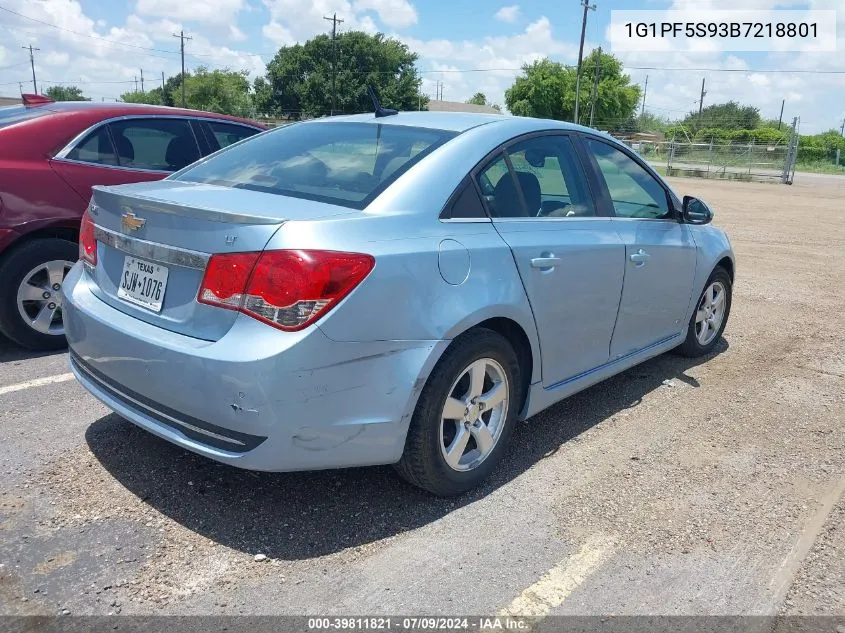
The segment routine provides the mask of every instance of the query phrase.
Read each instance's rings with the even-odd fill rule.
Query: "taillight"
[[[309,250],[277,250],[258,253],[219,254],[211,256],[197,297],[201,303],[237,310],[280,329],[290,331],[303,329],[323,316],[359,284],[373,269],[375,262],[373,257],[365,254]]]
[[[94,224],[88,211],[83,214],[80,230],[79,251],[79,258],[93,266],[97,265],[97,247]]]

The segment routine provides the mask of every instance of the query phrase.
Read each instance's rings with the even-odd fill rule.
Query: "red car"
[[[40,350],[61,348],[65,343],[61,314],[61,285],[65,275],[77,258],[79,224],[95,185],[111,185],[161,179],[211,153],[266,129],[253,122],[207,112],[137,104],[80,102],[58,102],[36,95],[24,95],[21,105],[0,107],[0,332],[25,347]]]

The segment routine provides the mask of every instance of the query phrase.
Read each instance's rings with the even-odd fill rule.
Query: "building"
[[[499,112],[491,106],[471,104],[459,102],[432,100],[428,102],[428,111],[451,112],[463,112],[480,113],[499,114]]]
[[[21,105],[21,97],[20,96],[16,97],[0,97],[0,106],[17,105]]]

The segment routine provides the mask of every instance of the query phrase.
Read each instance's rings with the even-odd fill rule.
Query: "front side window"
[[[195,137],[188,121],[181,119],[159,118],[131,119],[111,123],[110,127],[120,166],[129,168],[172,172],[183,168],[199,159],[200,153]]]
[[[616,216],[627,218],[661,219],[670,217],[668,196],[662,185],[638,163],[624,153],[608,144],[594,139],[586,138],[586,145],[595,157],[611,198]]]
[[[454,132],[389,124],[319,122],[290,125],[256,137],[247,143],[235,145],[175,176],[177,180],[215,184],[331,203],[361,210],[373,201],[386,187],[419,160],[455,136]]]

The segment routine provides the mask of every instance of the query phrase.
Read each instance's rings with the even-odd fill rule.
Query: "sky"
[[[545,57],[573,66],[577,61],[582,11],[579,0],[253,0],[0,0],[0,96],[12,96],[32,89],[28,44],[38,48],[35,67],[40,91],[54,83],[73,83],[94,100],[112,99],[133,88],[143,69],[145,88],[161,84],[161,72],[168,76],[180,72],[179,39],[172,36],[182,30],[193,39],[186,41],[186,66],[243,69],[258,77],[280,46],[293,44],[330,31],[332,24],[323,17],[335,14],[344,21],[338,29],[381,32],[404,41],[419,57],[418,66],[423,78],[423,92],[433,96],[440,81],[445,100],[464,101],[477,92],[484,92],[490,101],[504,105],[504,92],[513,82],[523,64]],[[633,82],[643,85],[647,75],[646,111],[675,119],[697,108],[702,79],[706,81],[705,105],[733,100],[756,106],[765,118],[777,118],[785,98],[784,121],[800,116],[802,133],[816,133],[841,126],[845,114],[845,0],[593,0],[597,10],[589,12],[584,55],[598,45],[608,51],[611,10],[618,9],[730,9],[734,8],[837,9],[837,53],[698,52],[694,53],[617,52]]]

